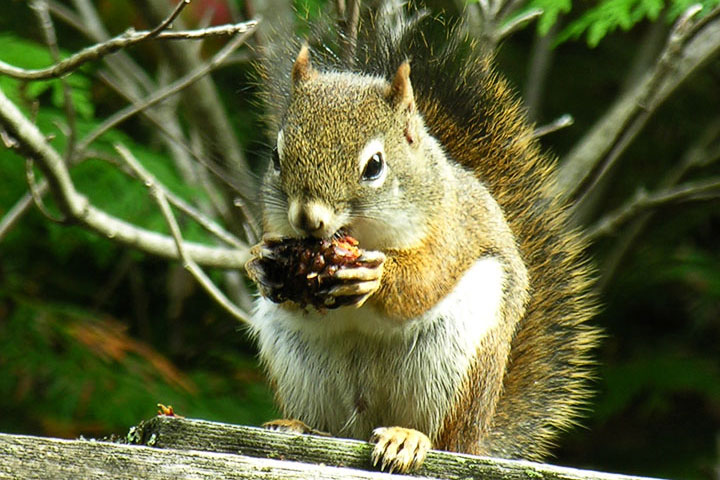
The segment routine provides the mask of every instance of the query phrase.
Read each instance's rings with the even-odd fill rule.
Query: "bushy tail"
[[[529,271],[531,296],[524,319],[520,322],[512,347],[502,396],[498,404],[488,445],[492,454],[508,458],[540,459],[546,455],[557,433],[573,424],[588,398],[592,361],[590,354],[599,337],[599,331],[585,323],[597,310],[591,290],[593,278],[583,253],[585,246],[579,233],[570,228],[567,211],[554,192],[555,161],[541,152],[520,104],[506,83],[491,67],[492,57],[482,46],[459,31],[433,19],[416,17],[401,24],[373,25],[378,31],[368,33],[368,41],[359,45],[359,69],[390,78],[405,57],[411,60],[411,78],[419,108],[429,129],[455,160],[474,171],[503,209]]]

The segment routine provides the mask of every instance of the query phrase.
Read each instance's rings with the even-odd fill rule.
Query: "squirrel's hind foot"
[[[380,466],[381,470],[390,472],[405,473],[416,470],[422,465],[431,446],[429,438],[422,432],[412,429],[400,427],[381,427],[375,429],[369,441],[375,444],[372,454],[372,461],[374,466]]]

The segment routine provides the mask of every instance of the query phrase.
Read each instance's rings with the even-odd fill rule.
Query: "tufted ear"
[[[310,57],[309,47],[305,42],[299,52],[293,65],[291,75],[293,87],[295,87],[312,79],[317,76],[317,72],[312,65]]]
[[[386,93],[386,97],[393,107],[410,112],[415,111],[415,104],[412,86],[409,78],[410,70],[409,60],[405,60],[398,68],[391,84]]]

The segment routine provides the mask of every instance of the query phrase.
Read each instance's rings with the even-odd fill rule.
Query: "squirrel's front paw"
[[[359,266],[345,268],[335,272],[334,277],[340,283],[329,290],[328,295],[342,305],[350,305],[358,307],[362,306],[369,297],[378,290],[380,286],[384,262],[386,257],[381,251],[365,251],[357,260]]]
[[[276,257],[275,252],[264,243],[260,243],[250,249],[251,259],[245,265],[246,271],[251,279],[256,283],[261,294],[266,297],[273,297],[276,291],[283,286],[281,282],[271,278],[268,274],[266,266],[264,262],[268,260],[274,260]]]
[[[431,448],[431,443],[428,437],[420,431],[401,427],[382,427],[374,429],[370,442],[376,444],[372,453],[373,466],[380,464],[380,469],[391,472],[405,473],[415,470],[421,466],[428,452]]]

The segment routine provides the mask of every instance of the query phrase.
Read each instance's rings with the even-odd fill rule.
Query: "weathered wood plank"
[[[160,447],[231,453],[275,459],[281,459],[361,469],[374,470],[369,460],[371,447],[367,442],[310,435],[290,434],[249,427],[173,417],[158,416],[142,423],[131,432],[134,442]],[[471,478],[498,480],[542,479],[549,480],[637,480],[641,477],[603,473],[522,461],[516,461],[432,451],[417,475],[438,478],[457,480]]]
[[[262,480],[289,479],[306,480],[310,479],[331,480],[379,480],[397,477],[382,473],[296,462],[250,457],[239,455],[201,451],[184,451],[173,449],[160,449],[142,446],[83,440],[66,440],[6,434],[0,434],[0,480],[63,480],[67,479],[100,480],[129,480],[133,479],[162,480],[191,479],[196,480],[215,479]]]

